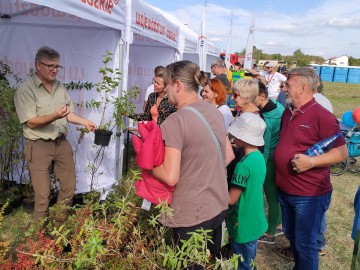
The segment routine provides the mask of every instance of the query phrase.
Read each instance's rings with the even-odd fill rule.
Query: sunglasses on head
[[[239,94],[234,91],[232,93],[234,99],[235,99],[239,96],[241,95]]]

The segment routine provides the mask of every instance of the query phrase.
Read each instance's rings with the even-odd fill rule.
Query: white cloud
[[[211,42],[216,43],[221,42],[222,39],[220,38],[215,38],[217,37],[213,38],[209,38],[208,40]]]
[[[287,25],[281,24],[274,24],[276,25],[263,26],[259,25],[261,26],[256,27],[256,31],[257,30],[261,32],[280,32],[289,33],[289,31],[293,31],[300,27],[290,24],[285,24]]]
[[[359,19],[351,18],[331,18],[330,20],[329,18],[328,24],[329,26],[333,26],[343,28],[356,28],[360,27],[360,21]]]
[[[284,48],[288,47],[288,44],[285,44],[274,41],[268,41],[266,42],[262,45],[269,47],[273,47],[278,48],[280,47]]]
[[[317,2],[313,5],[308,4],[309,9],[305,10],[303,6],[300,12],[288,12],[286,8],[274,9],[275,3],[265,3],[256,7],[255,38],[255,46],[267,53],[271,53],[292,54],[296,49],[300,48],[304,53],[316,55],[321,55],[326,58],[330,56],[347,54],[360,59],[359,41],[360,31],[360,5],[359,0],[350,0],[341,2],[333,0],[326,0],[321,2]],[[246,46],[247,34],[251,19],[251,11],[243,9],[228,9],[220,5],[212,4],[207,4],[207,38],[225,50],[228,39],[230,27],[231,15],[233,11],[232,51],[240,51]],[[189,25],[194,31],[199,32],[200,28],[200,23],[204,6],[199,4],[194,4],[178,10],[175,13],[176,17]],[[272,11],[277,9],[277,13]]]

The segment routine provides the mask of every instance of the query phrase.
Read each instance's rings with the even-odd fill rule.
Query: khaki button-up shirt
[[[23,132],[25,137],[31,140],[43,139],[47,140],[50,139],[54,140],[55,139],[63,134],[67,135],[67,121],[66,117],[54,121],[47,125],[31,129],[26,124],[27,121],[35,117],[52,114],[56,109],[64,105],[69,105],[71,113],[73,110],[73,104],[64,86],[57,80],[53,82],[51,94],[45,89],[42,82],[36,74],[34,74],[17,89],[14,100],[15,101],[16,111],[23,128]]]

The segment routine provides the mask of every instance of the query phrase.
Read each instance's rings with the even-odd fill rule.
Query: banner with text
[[[124,30],[125,26],[125,16],[126,0],[60,0],[62,1],[54,0],[26,0],[28,2],[52,8],[78,17],[110,27],[116,29]],[[17,2],[21,2],[18,0],[14,1]]]

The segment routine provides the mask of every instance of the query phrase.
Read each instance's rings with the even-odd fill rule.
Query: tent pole
[[[119,183],[121,186],[121,181],[123,165],[123,159],[124,141],[123,130],[119,127],[117,127],[116,138],[117,136],[116,145],[116,170],[115,174],[116,180],[120,182]],[[118,67],[121,72],[121,80],[125,79],[124,78],[123,69],[123,62],[124,48],[123,35],[122,31],[120,31],[119,54],[119,65]],[[123,93],[123,87],[121,83],[118,89],[118,97],[121,97]]]
[[[132,0],[126,0],[125,25],[125,31],[120,33],[119,56],[119,68],[121,72],[121,84],[119,92],[119,96],[127,94],[128,88],[128,74],[129,62],[130,44],[132,43],[131,22],[131,14]],[[124,142],[125,136],[120,136],[117,142],[118,144],[116,162],[117,162],[116,173],[117,178],[119,185],[121,185],[122,179],[122,175],[124,159]],[[124,134],[124,130],[118,130],[119,134]]]

